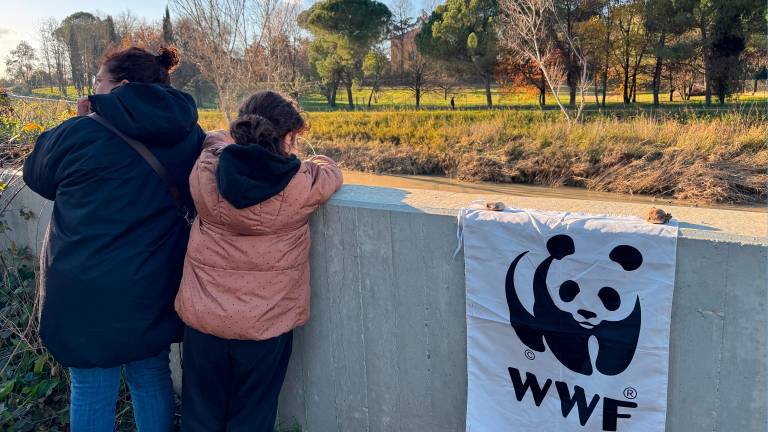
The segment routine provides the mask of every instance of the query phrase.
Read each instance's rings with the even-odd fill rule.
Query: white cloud
[[[0,38],[4,38],[9,37],[15,35],[16,31],[12,29],[7,27],[0,27]]]

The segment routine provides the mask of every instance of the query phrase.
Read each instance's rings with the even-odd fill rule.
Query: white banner
[[[466,266],[468,380],[467,432],[471,432],[664,431],[666,416],[670,323],[675,271],[677,228],[674,219],[669,225],[654,225],[637,218],[508,209],[500,213],[483,209],[463,209],[460,214]]]

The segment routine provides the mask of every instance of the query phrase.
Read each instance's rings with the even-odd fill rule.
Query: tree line
[[[625,105],[636,103],[639,92],[650,90],[655,106],[665,99],[703,97],[707,106],[715,100],[723,105],[730,94],[745,91],[749,82],[757,92],[757,81],[768,78],[765,28],[766,4],[761,0],[447,0],[416,15],[408,0],[395,0],[389,6],[376,0],[320,0],[304,11],[300,2],[282,0],[171,0],[161,21],[149,24],[126,12],[116,17],[77,12],[59,21],[51,17],[40,24],[37,48],[23,41],[5,58],[7,76],[28,93],[39,87],[48,87],[65,96],[88,94],[102,54],[107,50],[134,44],[152,49],[171,44],[181,49],[183,62],[173,76],[173,84],[191,92],[199,102],[212,102],[229,115],[244,93],[262,87],[278,88],[297,97],[312,92],[321,94],[330,106],[336,106],[338,91],[345,92],[348,107],[355,108],[356,93],[364,86],[368,105],[377,99],[382,86],[399,86],[412,92],[417,108],[425,92],[440,90],[445,98],[458,86],[476,85],[484,89],[487,107],[493,106],[492,89],[495,84],[515,92],[525,88],[537,93],[539,104],[545,106],[549,95],[568,117],[577,117],[586,103],[605,108],[607,94],[618,90]],[[414,43],[418,55],[405,61],[403,53],[407,43]],[[399,66],[389,55],[391,49],[400,49]]]

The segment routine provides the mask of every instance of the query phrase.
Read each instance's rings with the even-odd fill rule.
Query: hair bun
[[[169,73],[177,67],[180,62],[181,57],[179,51],[176,47],[170,46],[169,47],[161,46],[158,53],[156,57],[160,65],[166,69]]]
[[[247,114],[240,116],[233,121],[230,126],[230,132],[236,143],[243,144],[258,144],[267,147],[271,147],[279,144],[280,139],[271,121],[257,114]]]

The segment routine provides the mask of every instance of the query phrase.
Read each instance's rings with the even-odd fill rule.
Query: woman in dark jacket
[[[31,189],[55,203],[42,260],[43,301],[40,334],[47,348],[62,365],[71,368],[71,420],[73,432],[112,432],[121,373],[125,369],[139,432],[168,431],[172,428],[174,403],[169,364],[169,345],[180,340],[182,325],[172,306],[180,282],[189,229],[180,209],[191,203],[187,178],[201,150],[205,134],[197,124],[197,109],[192,97],[171,87],[169,75],[180,59],[174,48],[162,48],[157,56],[136,47],[106,55],[95,79],[95,94],[78,102],[78,116],[42,134],[24,165],[24,180]],[[178,188],[180,199],[175,200],[168,186],[147,161],[119,135],[87,115],[90,111],[98,114],[122,134],[145,145],[165,169],[169,182]]]

